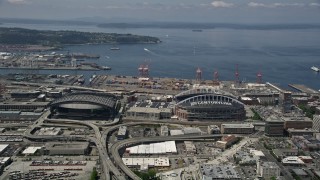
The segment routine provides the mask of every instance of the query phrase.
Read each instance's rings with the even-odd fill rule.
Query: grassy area
[[[146,172],[134,171],[133,172],[143,180],[152,180],[150,179],[155,180],[160,180],[160,178],[158,177],[156,177],[156,170],[152,169],[150,169]]]
[[[315,110],[309,108],[304,105],[299,105],[299,108],[304,112],[306,116],[312,119],[313,119],[313,115],[315,114]]]
[[[252,118],[254,120],[262,120],[261,116],[252,108],[251,109],[251,110],[254,114]]]
[[[96,180],[97,178],[97,173],[98,175],[96,168],[94,167],[90,177],[90,180]]]

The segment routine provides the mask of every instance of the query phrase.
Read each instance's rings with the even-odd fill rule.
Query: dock
[[[313,89],[301,84],[289,84],[288,86],[303,93],[312,94],[319,94],[319,92]]]

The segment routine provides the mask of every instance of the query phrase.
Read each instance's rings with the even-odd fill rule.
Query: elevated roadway
[[[138,138],[133,138],[120,141],[111,146],[111,150],[112,158],[113,156],[115,162],[128,177],[135,180],[140,178],[133,172],[123,163],[122,159],[118,153],[119,149],[129,144],[138,143],[152,142],[163,141],[171,141],[169,140],[176,141],[183,140],[183,141],[187,140],[202,139],[210,139],[219,138],[223,136],[220,134],[218,135],[198,135],[178,136],[170,136],[162,137],[156,136],[158,137],[142,138],[144,139]]]

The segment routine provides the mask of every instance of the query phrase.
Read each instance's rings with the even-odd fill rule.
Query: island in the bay
[[[44,46],[57,47],[69,44],[75,45],[78,44],[106,44],[110,43],[112,44],[143,43],[157,43],[161,42],[159,38],[156,37],[127,34],[107,33],[93,32],[67,31],[61,31],[39,30],[35,30],[20,28],[8,28],[0,27],[0,45],[18,45],[16,44],[24,45],[39,45]]]

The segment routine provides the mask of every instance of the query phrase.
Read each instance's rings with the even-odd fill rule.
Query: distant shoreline
[[[159,38],[155,37],[139,35],[127,34],[110,33],[94,32],[85,32],[65,30],[54,31],[50,30],[37,30],[22,28],[14,28],[0,27],[0,46],[11,46],[14,48],[21,48],[18,46],[37,46],[52,47],[52,48],[64,46],[69,45],[94,44],[155,44],[161,42]]]
[[[97,69],[89,67],[76,68],[66,67],[58,67],[60,68],[54,67],[50,68],[50,67],[32,68],[28,67],[0,67],[0,69],[9,69],[16,70],[14,69],[19,70],[70,70],[74,71],[78,70],[83,71],[105,71],[102,69]]]

